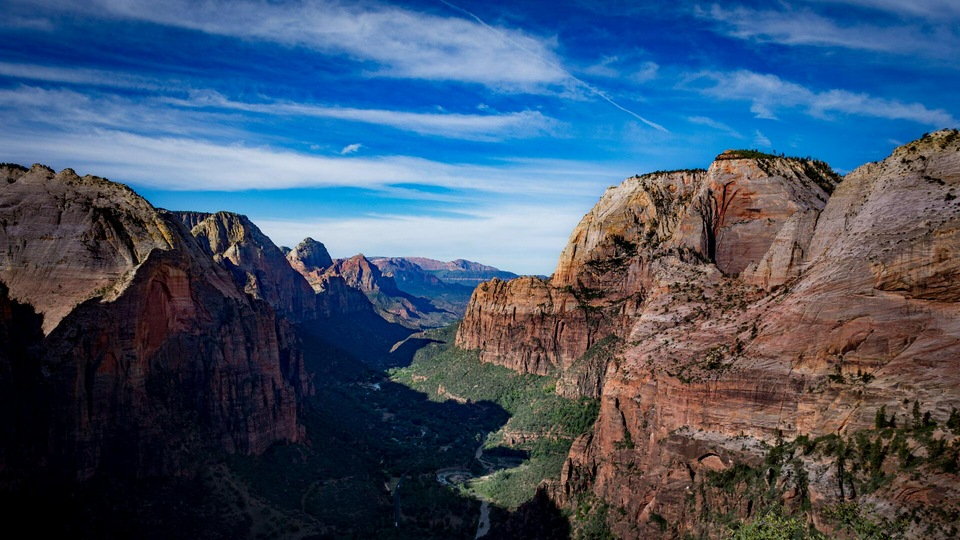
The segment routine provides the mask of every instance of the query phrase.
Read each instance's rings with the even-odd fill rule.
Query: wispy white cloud
[[[960,4],[954,0],[911,0],[907,1],[901,0],[806,0],[812,3],[850,5],[879,11],[883,11],[901,15],[914,16],[933,20],[941,23],[948,19],[955,19],[960,18]]]
[[[422,134],[469,140],[490,141],[558,134],[563,124],[536,111],[523,111],[503,114],[492,112],[483,114],[429,113],[324,106],[280,101],[257,103],[246,103],[229,100],[217,92],[207,90],[191,91],[191,98],[155,97],[141,98],[94,92],[88,93],[62,89],[50,89],[21,85],[8,89],[0,89],[0,108],[8,109],[7,122],[11,123],[18,119],[38,122],[71,123],[141,132],[194,133],[233,132],[228,114],[246,113],[307,118],[325,118],[385,126]],[[74,79],[67,73],[66,79]]]
[[[529,35],[522,30],[490,25],[471,12],[445,1],[440,2],[472,19],[440,16],[387,5],[342,3],[335,0],[319,0],[306,4],[297,2],[290,4],[253,0],[228,1],[220,0],[154,2],[150,0],[61,0],[55,4],[58,8],[100,17],[104,16],[144,21],[219,35],[260,40],[316,50],[322,53],[343,55],[371,66],[364,75],[375,77],[392,77],[477,83],[500,91],[541,93],[558,91],[562,97],[573,87],[579,87],[655,129],[665,131],[664,127],[643,117],[620,103],[603,90],[573,75],[554,51],[556,40]],[[656,75],[657,65],[648,62],[630,76],[642,82]]]
[[[0,61],[0,76],[38,81],[120,88],[126,88],[148,90],[156,90],[162,87],[155,79],[113,71],[83,68],[58,67],[41,65],[5,62]],[[173,87],[179,84],[175,81],[168,81],[167,86]]]
[[[746,71],[730,72],[702,72],[688,77],[684,84],[717,99],[751,101],[750,109],[758,119],[777,119],[776,110],[802,108],[814,117],[827,118],[832,113],[838,113],[896,120],[906,120],[933,127],[943,127],[957,125],[956,119],[948,112],[942,109],[930,109],[920,103],[909,103],[838,89],[823,91],[814,91],[798,84],[786,81],[777,76]]]
[[[344,147],[340,152],[341,155],[346,155],[354,153],[360,150],[363,145],[359,143],[353,143],[355,144],[350,144]]]
[[[504,42],[513,45],[532,56],[537,57],[563,73],[578,86],[594,96],[602,99],[612,106],[633,117],[648,126],[662,132],[669,132],[663,126],[645,118],[634,111],[622,105],[600,88],[576,76],[553,59],[541,56],[538,51],[529,48],[523,43],[517,41],[510,35],[488,24],[474,13],[445,0],[439,0],[445,5],[467,16],[495,34]]]
[[[754,139],[754,144],[760,147],[764,147],[769,148],[772,144],[769,138],[764,135],[761,131],[757,130],[756,129]]]
[[[425,113],[376,109],[364,109],[286,102],[246,103],[229,100],[214,91],[194,92],[190,99],[166,99],[169,103],[190,107],[212,107],[274,115],[328,118],[382,125],[428,135],[438,135],[452,138],[482,140],[496,140],[554,134],[561,123],[536,111],[524,111],[502,114],[462,114],[442,112],[434,113]]]
[[[690,116],[685,118],[693,124],[702,125],[727,133],[727,134],[736,138],[743,138],[743,135],[726,124],[704,116]]]
[[[151,99],[141,100],[114,94],[86,93],[63,89],[50,89],[21,85],[0,90],[0,114],[4,119],[6,129],[18,132],[33,132],[48,131],[54,136],[60,132],[71,129],[132,131],[157,135],[172,135],[180,137],[226,138],[243,140],[250,134],[237,127],[222,114],[205,112],[179,110]]]
[[[643,83],[655,79],[659,76],[659,63],[647,60],[639,62],[632,58],[622,58],[618,56],[605,56],[598,62],[583,69],[583,73],[604,78],[625,78],[638,83]]]
[[[844,48],[898,54],[917,54],[938,58],[953,58],[960,45],[960,37],[955,28],[941,20],[936,24],[912,23],[901,21],[885,25],[860,22],[845,24],[807,8],[796,9],[787,4],[780,4],[782,9],[757,9],[741,6],[729,8],[714,3],[708,8],[696,7],[694,11],[697,16],[718,23],[715,28],[718,33],[745,40],[776,43],[786,45],[801,45]],[[876,3],[871,0],[846,0],[847,3],[873,7],[877,5],[892,6],[893,0]],[[908,5],[912,2],[896,2],[902,5]],[[933,1],[925,4],[932,9]]]
[[[598,184],[597,167],[570,161],[564,166],[545,166],[535,161],[519,161],[488,165],[445,163],[409,156],[319,156],[263,146],[217,143],[201,139],[170,136],[148,136],[107,129],[84,129],[75,131],[5,131],[0,134],[0,161],[46,163],[55,167],[70,167],[138,186],[169,190],[216,191],[272,190],[302,187],[350,187],[387,190],[398,184],[432,186],[494,194],[508,194],[515,197],[536,196],[558,199],[592,193]],[[620,175],[607,171],[607,180]]]
[[[50,19],[42,17],[27,16],[19,15],[7,15],[0,20],[0,27],[4,27],[21,28],[36,31],[49,32],[53,31],[56,27]]]
[[[616,56],[605,56],[598,62],[586,67],[582,71],[587,74],[602,77],[612,78],[621,76],[621,71],[613,67],[621,60]]]
[[[628,77],[638,82],[647,82],[656,79],[659,75],[659,66],[656,62],[649,61],[644,62],[629,74]]]
[[[509,91],[540,91],[546,85],[567,83],[567,78],[553,49],[553,41],[510,28],[496,27],[497,31],[510,40],[492,39],[489,30],[474,22],[460,18],[440,16],[387,5],[349,3],[332,0],[286,3],[252,0],[171,0],[160,2],[149,0],[62,0],[59,7],[94,15],[130,19],[195,30],[210,34],[260,40],[347,56],[362,61],[375,62],[367,75],[471,82]]]

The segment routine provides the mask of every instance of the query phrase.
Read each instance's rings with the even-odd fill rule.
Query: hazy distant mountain
[[[380,257],[370,259],[381,271],[384,275],[392,277],[399,289],[413,295],[428,298],[438,306],[450,311],[461,317],[469,300],[474,288],[473,283],[450,283],[440,278],[435,271],[427,271],[413,261],[418,258],[388,257]]]
[[[438,277],[447,283],[457,283],[468,286],[473,287],[482,282],[495,278],[503,280],[517,278],[517,274],[479,263],[460,259],[447,262],[421,257],[395,257],[390,260],[403,259]]]

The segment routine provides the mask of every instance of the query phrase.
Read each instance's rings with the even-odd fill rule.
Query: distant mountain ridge
[[[415,265],[424,271],[434,275],[447,283],[455,283],[473,287],[481,283],[495,278],[503,280],[513,279],[520,276],[511,272],[502,270],[495,267],[463,259],[458,259],[448,262],[422,257],[375,257],[371,259],[376,265],[378,260],[394,261],[403,260]]]
[[[294,248],[282,248],[290,265],[305,278],[317,292],[325,290],[333,277],[342,277],[346,285],[363,293],[384,319],[415,329],[433,328],[447,325],[462,317],[476,284],[495,278],[509,279],[517,275],[491,266],[462,259],[449,262],[420,257],[367,257],[361,254],[341,259],[332,259],[322,243],[311,238],[306,238]],[[420,263],[431,269],[425,269]]]

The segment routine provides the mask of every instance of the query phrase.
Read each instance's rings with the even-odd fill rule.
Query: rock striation
[[[855,169],[840,182],[819,162],[735,152],[723,153],[708,170],[661,173],[633,178],[609,190],[575,230],[551,281],[518,280],[476,290],[457,339],[460,346],[481,349],[482,359],[526,371],[543,372],[546,363],[580,392],[599,396],[601,413],[592,431],[575,441],[559,482],[548,487],[556,503],[587,512],[597,499],[613,510],[602,517],[618,538],[723,536],[718,515],[751,521],[776,504],[830,535],[843,537],[848,523],[869,524],[911,537],[952,537],[960,485],[957,479],[960,425],[949,427],[960,403],[960,308],[956,276],[960,233],[960,132],[946,129],[896,149],[888,159]],[[618,339],[597,386],[569,380],[567,369],[584,358],[606,332]],[[577,340],[547,339],[563,324],[562,335],[575,329]]]
[[[525,279],[478,287],[468,308],[456,340],[459,347],[479,349],[483,360],[541,374],[570,368],[594,345],[609,336],[625,337],[648,296],[660,286],[654,273],[656,260],[666,255],[691,263],[710,261],[726,275],[744,274],[747,281],[774,284],[793,270],[790,259],[765,257],[779,235],[783,237],[778,245],[789,242],[788,234],[804,216],[816,218],[833,188],[835,176],[823,163],[770,156],[755,158],[729,152],[722,154],[709,169],[658,173],[633,177],[608,190],[574,230],[550,280]]]
[[[88,478],[104,470],[133,476],[189,474],[199,455],[209,450],[259,454],[274,442],[298,440],[297,395],[309,390],[293,335],[285,331],[271,302],[284,307],[282,291],[238,286],[234,274],[211,257],[213,239],[197,240],[177,215],[156,209],[125,186],[91,176],[80,177],[68,169],[58,173],[37,164],[30,169],[5,166],[0,184],[0,241],[4,245],[0,278],[9,289],[2,302],[6,331],[40,322],[31,310],[43,317],[42,331],[18,333],[27,343],[5,342],[1,386],[18,385],[41,406],[17,410],[4,401],[4,414],[30,418],[42,451],[34,454],[49,470],[75,478]],[[247,247],[234,243],[235,264],[246,264]],[[218,239],[224,241],[239,230],[225,220]],[[248,228],[244,233],[253,238],[258,231]]]
[[[231,272],[236,283],[252,297],[266,301],[281,315],[296,321],[314,318],[315,307],[314,293],[304,277],[292,268],[287,256],[246,216],[223,211],[211,214],[192,212],[172,212],[189,228],[192,235],[200,240],[203,248],[214,260]]]
[[[366,298],[366,302],[386,321],[414,329],[419,329],[443,326],[457,319],[456,314],[433,303],[428,299],[412,295],[400,289],[392,275],[385,275],[378,266],[361,254],[345,259],[330,260],[323,245],[308,238],[287,255],[292,267],[302,274],[318,294],[322,310],[331,310],[335,305],[354,312],[363,310],[361,298]],[[356,295],[357,290],[361,296]]]
[[[57,173],[42,165],[35,165],[30,169],[7,165],[0,170],[6,181],[0,191],[0,245],[5,246],[0,255],[0,278],[8,287],[11,298],[31,304],[44,318],[43,329],[48,334],[78,304],[93,297],[115,298],[138,265],[142,264],[153,250],[170,250],[175,242],[176,230],[144,200],[127,187],[92,176],[80,177],[70,168]]]

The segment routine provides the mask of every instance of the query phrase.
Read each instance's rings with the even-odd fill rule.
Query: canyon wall
[[[227,268],[219,264],[176,216],[156,209],[125,186],[92,176],[79,177],[70,169],[57,173],[41,165],[28,169],[5,166],[0,191],[1,281],[5,282],[5,328],[20,327],[34,319],[23,310],[32,309],[43,318],[37,333],[24,333],[29,343],[7,343],[2,385],[26,385],[21,392],[36,396],[37,405],[21,411],[5,403],[5,414],[29,416],[34,428],[15,427],[16,435],[33,436],[42,450],[32,454],[38,463],[71,477],[86,478],[104,470],[130,475],[189,474],[197,456],[210,449],[257,454],[276,441],[297,441],[301,436],[296,410],[297,395],[308,390],[293,335],[284,329],[270,300],[283,307],[282,294],[272,295],[264,288],[244,291]]]
[[[840,182],[819,162],[769,156],[722,154],[709,170],[658,174],[629,179],[607,193],[575,230],[551,281],[496,283],[476,292],[457,340],[462,347],[480,348],[482,358],[521,370],[545,372],[525,358],[540,353],[560,375],[597,341],[572,313],[600,313],[619,344],[606,362],[596,393],[602,406],[594,430],[575,441],[559,482],[544,486],[555,502],[579,512],[609,508],[601,517],[618,538],[723,536],[730,521],[756,519],[776,506],[834,537],[848,537],[854,522],[910,537],[953,537],[960,512],[959,443],[954,409],[960,406],[960,314],[957,252],[960,247],[960,133],[943,130],[899,148],[886,160],[859,167]],[[583,333],[572,345],[545,339],[561,320]],[[569,303],[551,301],[554,293],[571,295]]]

